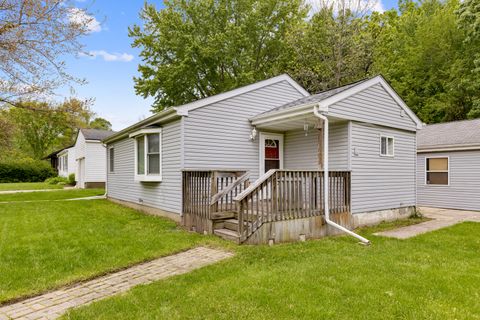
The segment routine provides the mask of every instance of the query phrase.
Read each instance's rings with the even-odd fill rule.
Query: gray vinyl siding
[[[284,142],[284,168],[289,169],[318,170],[318,143],[319,139],[318,134],[318,130],[314,129],[310,129],[307,136],[305,136],[305,131],[301,130],[295,131],[289,131],[285,133]],[[329,164],[330,170],[348,170],[348,123],[330,124],[329,141]]]
[[[252,128],[248,119],[258,114],[302,97],[304,96],[286,81],[282,81],[238,96],[215,103],[189,112],[188,116],[184,118],[184,168],[189,169],[230,169],[250,171],[252,180],[258,178],[259,170],[259,138],[252,141],[249,138]]]
[[[404,112],[402,108],[379,83],[362,91],[354,95],[340,101],[330,106],[328,114],[329,116],[381,125],[400,129],[416,131],[416,123]]]
[[[417,202],[419,206],[424,206],[470,210],[480,210],[480,149],[473,151],[463,151],[432,153],[419,153],[417,156]],[[450,181],[448,186],[438,185],[425,185],[425,159],[428,157],[443,157],[441,156],[449,157],[449,177]]]
[[[415,187],[416,155],[416,136],[413,132],[355,122],[352,122],[351,134],[352,138],[351,144],[352,182],[352,213],[359,213],[396,208],[415,205],[416,201]],[[380,138],[381,134],[394,137],[394,157],[380,157]]]
[[[175,213],[181,213],[181,207],[182,203],[181,194],[181,121],[180,120],[164,125],[162,131],[162,182],[138,182],[134,181],[134,140],[130,138],[126,138],[107,146],[114,148],[114,173],[108,172],[107,188],[108,196],[116,199],[138,203]]]

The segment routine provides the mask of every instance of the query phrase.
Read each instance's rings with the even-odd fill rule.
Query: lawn
[[[117,205],[106,200],[91,200],[89,201],[72,201],[17,203],[0,204],[0,303],[5,301],[40,292],[94,276],[146,260],[184,250],[212,240],[210,238],[182,231],[171,221],[157,217],[141,214],[134,210]],[[64,191],[41,193],[58,195]],[[40,193],[30,193],[31,197],[39,197]]]
[[[42,182],[27,182],[25,183],[0,183],[0,191],[21,190],[32,190],[51,189],[63,189],[64,186],[60,185],[53,185]]]
[[[373,236],[371,232],[379,228],[362,230],[362,234],[370,238],[373,244],[369,246],[362,246],[350,237],[335,237],[302,243],[258,247],[240,246],[235,258],[190,273],[136,288],[123,295],[104,300],[70,312],[64,317],[72,319],[409,319],[480,319],[480,223],[464,223],[452,227],[405,240],[397,240]]]
[[[0,194],[0,202],[4,202],[23,201],[36,201],[57,200],[70,199],[86,197],[102,195],[105,193],[105,189],[71,189],[67,190],[63,190],[43,192],[28,192],[5,194]]]

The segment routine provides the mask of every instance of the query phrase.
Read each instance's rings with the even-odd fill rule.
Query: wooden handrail
[[[233,190],[238,186],[249,178],[250,174],[249,172],[245,173],[232,183],[231,183],[226,187],[211,197],[210,205],[214,205],[217,202],[223,197]]]
[[[198,170],[187,169],[182,171],[182,177],[183,213],[188,214],[205,219],[210,219],[213,213],[221,211],[232,211],[236,209],[236,204],[233,199],[246,188],[247,181],[244,177],[247,171],[233,170],[224,170],[226,169],[216,170],[212,169]],[[224,191],[227,187],[228,189],[212,204],[212,197]],[[245,185],[238,183],[235,186],[231,186],[234,182],[242,177]]]
[[[234,199],[237,203],[239,226],[240,240],[244,241],[266,222],[299,219],[323,215],[324,201],[323,192],[324,184],[324,171],[312,170],[295,170],[271,169]],[[350,171],[329,171],[329,199],[330,213],[341,213],[350,211]]]
[[[271,169],[268,171],[258,179],[241,193],[236,197],[233,199],[236,201],[240,201],[242,200],[255,189],[272,176],[279,169]]]

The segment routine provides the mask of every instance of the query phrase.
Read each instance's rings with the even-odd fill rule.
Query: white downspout
[[[348,234],[358,239],[365,244],[370,244],[369,240],[359,235],[336,223],[330,220],[329,205],[329,161],[328,156],[329,144],[329,123],[327,117],[320,113],[320,105],[314,106],[313,110],[315,116],[324,121],[323,144],[324,148],[323,153],[324,175],[324,211],[325,219],[327,224]]]

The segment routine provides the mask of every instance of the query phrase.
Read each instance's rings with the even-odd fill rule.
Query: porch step
[[[240,238],[239,233],[236,231],[231,230],[223,228],[224,229],[218,229],[214,230],[214,234],[226,240],[233,241],[238,243]]]
[[[234,211],[222,211],[220,212],[216,212],[212,213],[211,218],[213,220],[224,219],[228,219],[235,218],[235,217],[237,213]]]
[[[237,232],[238,232],[239,226],[239,221],[236,219],[229,219],[224,221],[224,228],[230,230]]]

